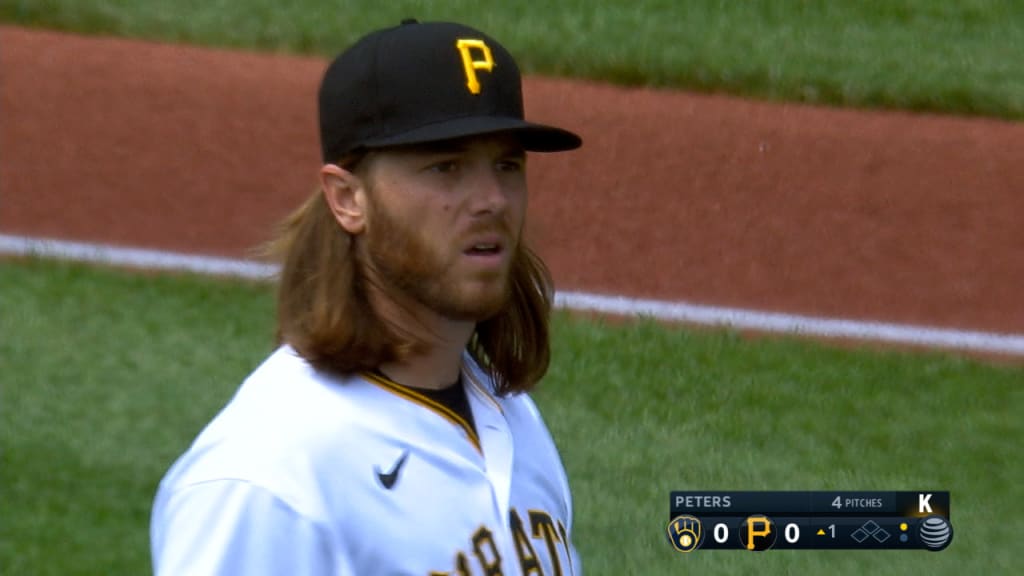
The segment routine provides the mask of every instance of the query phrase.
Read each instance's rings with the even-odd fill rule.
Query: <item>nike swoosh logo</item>
[[[390,471],[386,473],[381,470],[379,466],[375,467],[378,478],[384,488],[391,490],[397,481],[399,473],[409,454],[408,450],[405,450]]]

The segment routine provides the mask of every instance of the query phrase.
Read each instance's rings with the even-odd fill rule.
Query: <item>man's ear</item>
[[[358,235],[365,229],[366,211],[366,195],[363,180],[356,175],[335,164],[325,164],[320,171],[320,180],[322,192],[337,222],[348,232],[353,235]]]

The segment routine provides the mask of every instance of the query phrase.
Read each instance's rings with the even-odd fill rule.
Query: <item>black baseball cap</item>
[[[516,133],[526,150],[544,152],[576,149],[583,143],[579,135],[560,128],[528,122],[524,118],[520,71],[511,54],[495,40],[475,29],[452,22],[420,22],[407,18],[401,25],[369,33],[336,57],[325,71],[319,90],[319,121],[323,161],[332,162],[358,150],[440,141],[470,136],[505,132]]]

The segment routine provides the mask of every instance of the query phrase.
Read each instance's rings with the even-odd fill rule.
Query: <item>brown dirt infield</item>
[[[1024,124],[988,120],[828,109],[530,77],[525,84],[528,116],[577,130],[586,140],[580,152],[531,157],[531,238],[552,269],[559,288],[827,316],[1018,333],[1024,332],[1024,162]],[[0,232],[236,256],[265,239],[273,224],[311,191],[319,165],[314,93],[325,60],[239,53],[116,39],[101,39],[0,26]]]

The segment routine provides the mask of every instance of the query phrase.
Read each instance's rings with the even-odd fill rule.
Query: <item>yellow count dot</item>
[[[901,523],[899,527],[901,531],[905,531],[909,528],[908,527],[907,523]]]

